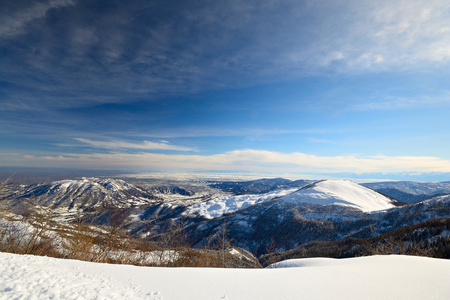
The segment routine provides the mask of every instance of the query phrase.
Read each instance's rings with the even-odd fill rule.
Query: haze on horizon
[[[444,0],[378,1],[177,1],[118,1],[58,0],[44,1],[3,1],[0,14],[0,167],[44,167],[107,170],[174,172],[248,172],[254,174],[350,174],[437,174],[450,172],[450,75],[450,2]]]

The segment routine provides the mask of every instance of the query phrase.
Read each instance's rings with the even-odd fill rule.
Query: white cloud
[[[14,36],[23,33],[25,26],[34,20],[39,19],[44,17],[50,9],[64,7],[75,4],[72,0],[52,0],[45,3],[35,2],[31,2],[27,3],[27,8],[18,12],[8,12],[8,14],[1,15],[0,22],[0,37],[5,37]]]
[[[154,131],[150,133],[124,133],[128,136],[132,136],[138,138],[175,138],[198,137],[224,137],[239,136],[254,137],[274,135],[295,134],[321,134],[342,132],[341,130],[335,129],[322,129],[318,128],[306,129],[273,129],[251,128],[239,128],[239,129],[219,127],[207,127],[185,126],[186,127],[167,128],[163,128],[157,131]],[[162,139],[161,143],[164,142]]]
[[[133,143],[122,141],[117,140],[107,141],[97,141],[89,139],[81,138],[74,138],[78,141],[96,148],[109,149],[134,149],[157,150],[164,150],[187,151],[195,151],[195,149],[181,146],[171,145],[165,140],[159,142],[155,142],[145,141],[141,143]]]
[[[210,155],[175,155],[148,153],[131,154],[118,152],[114,153],[72,154],[59,154],[54,156],[16,155],[8,154],[8,164],[18,163],[28,165],[36,165],[78,167],[116,168],[155,169],[167,171],[184,169],[197,170],[218,170],[264,172],[325,173],[351,172],[355,173],[378,172],[450,172],[450,161],[438,157],[420,156],[358,156],[354,155],[338,156],[318,156],[296,152],[292,153],[284,153],[258,150],[246,149],[232,151],[220,154]]]
[[[328,65],[342,72],[367,72],[385,70],[404,70],[419,69],[432,63],[448,63],[450,59],[450,41],[448,33],[450,29],[448,21],[450,17],[450,2],[446,0],[417,0],[413,1],[403,0],[396,1],[383,0],[379,1],[349,1],[340,3],[328,3],[336,12],[327,14],[322,21],[323,25],[318,24],[318,33],[311,42],[304,45],[299,44],[291,49],[287,48],[286,62],[290,62],[294,65],[301,63],[308,65],[313,70],[318,66]],[[323,9],[323,2],[318,1],[314,10]],[[332,64],[339,59],[339,65]]]
[[[375,57],[378,62],[385,62],[391,65],[400,65],[407,68],[416,64],[428,61],[446,61],[450,60],[450,52],[445,50],[450,47],[450,40],[447,34],[442,33],[448,26],[448,19],[450,16],[450,2],[444,0],[424,1],[407,1],[384,1],[373,4],[377,6],[367,20],[366,24],[362,24],[367,31],[369,39],[367,46],[373,48],[379,53]]]
[[[34,20],[44,17],[50,9],[72,5],[71,0],[56,0],[43,3],[35,2],[17,12],[0,16],[0,36],[10,37],[31,29],[44,38],[35,46],[40,49],[34,53],[16,51],[16,61],[5,62],[5,70],[18,78],[20,85],[24,84],[24,72],[39,71],[54,77],[54,90],[44,96],[29,95],[24,91],[9,100],[8,106],[17,107],[16,101],[26,101],[29,106],[42,106],[43,98],[57,106],[78,106],[94,99],[98,103],[128,102],[131,96],[150,95],[177,95],[218,88],[250,86],[261,83],[295,79],[302,76],[328,74],[330,70],[343,73],[399,70],[404,69],[419,70],[430,65],[443,65],[450,61],[450,41],[449,37],[450,2],[445,0],[386,1],[287,1],[280,3],[269,1],[248,1],[243,6],[242,1],[200,2],[198,6],[174,11],[178,19],[163,18],[157,22],[138,22],[133,16],[146,15],[148,20],[153,20],[152,10],[142,10],[139,4],[124,4],[123,9],[109,12],[108,17],[67,18],[67,25],[48,28],[26,26]],[[43,85],[41,80],[28,80],[27,86],[42,90],[52,84]],[[74,95],[61,98],[55,91],[69,92]],[[126,48],[133,49],[132,54],[123,55]],[[92,52],[100,58],[92,64]],[[64,57],[53,56],[62,51],[67,53]],[[67,72],[67,66],[81,72]],[[69,42],[59,40],[59,36],[66,36]],[[173,45],[183,45],[183,49],[173,48]],[[59,27],[69,28],[66,33]],[[145,35],[139,31],[145,27]],[[105,77],[106,73],[115,75]]]
[[[426,108],[435,107],[444,107],[450,105],[450,94],[444,94],[442,95],[437,95],[433,97],[430,96],[413,98],[399,97],[386,97],[379,99],[365,100],[367,101],[354,104],[351,104],[345,109],[350,110],[384,110],[407,109],[414,109],[426,107]]]

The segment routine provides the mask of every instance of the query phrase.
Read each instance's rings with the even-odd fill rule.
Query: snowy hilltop
[[[395,207],[393,200],[375,191],[349,180],[322,180],[303,187],[298,191],[282,198],[283,202],[300,203],[298,202],[322,205],[337,205],[351,207],[358,209],[364,212],[369,212],[388,209]]]

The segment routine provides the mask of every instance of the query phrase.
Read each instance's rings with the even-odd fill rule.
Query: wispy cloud
[[[125,149],[160,150],[188,151],[197,151],[193,148],[173,145],[166,141],[154,142],[149,141],[145,141],[141,143],[134,143],[117,140],[107,141],[100,141],[82,138],[76,138],[74,139],[80,142],[89,145],[95,148],[110,149],[108,150]]]
[[[387,139],[384,130],[389,130],[390,140],[416,134],[406,129],[419,127],[418,115],[435,142],[428,149],[442,149],[448,139],[446,119],[442,117],[450,107],[448,81],[450,58],[450,2],[446,0],[277,1],[263,0],[196,1],[195,5],[182,0],[126,1],[68,0],[12,1],[0,11],[0,127],[2,146],[6,149],[47,149],[48,153],[92,151],[109,153],[35,156],[35,161],[86,165],[107,164],[150,168],[239,169],[340,170],[409,169],[408,165],[385,158],[352,155],[323,157],[303,154],[248,150],[224,152],[243,147],[282,151],[300,150],[321,153],[344,153],[351,145],[342,146],[340,139],[359,140],[373,134],[373,141],[364,140],[355,152],[370,153]],[[437,169],[446,165],[448,161],[422,157],[423,167],[410,157],[406,157],[412,167]],[[209,156],[153,154],[144,152],[196,151],[196,146],[206,153],[223,153]],[[411,152],[411,144],[396,147],[395,153],[443,153],[436,150],[429,152],[422,143],[421,151]],[[424,115],[420,109],[432,107]],[[54,148],[62,143],[67,143],[65,148]],[[34,160],[24,157],[24,161],[31,164]],[[445,120],[433,126],[436,119]],[[385,122],[387,109],[390,122]]]
[[[384,71],[412,70],[425,67],[437,66],[450,61],[450,41],[447,37],[450,30],[448,22],[450,15],[450,2],[443,0],[426,1],[422,0],[412,1],[352,1],[328,3],[327,9],[322,7],[323,2],[318,1],[311,5],[310,13],[314,16],[321,7],[326,17],[320,20],[320,15],[316,16],[322,23],[317,25],[317,34],[304,47],[296,43],[293,47],[286,47],[285,51],[280,53],[285,63],[291,62],[292,68],[308,69],[315,73],[325,70],[331,70],[343,73],[366,73]]]
[[[127,136],[157,138],[181,138],[212,137],[256,137],[278,135],[301,134],[309,135],[318,134],[328,134],[342,132],[344,130],[336,129],[315,128],[305,129],[283,129],[247,128],[235,128],[213,127],[202,127],[187,126],[180,128],[162,128],[151,133],[145,132],[140,133],[132,132],[123,132],[119,135]]]
[[[429,61],[442,62],[450,60],[450,52],[448,51],[450,43],[446,33],[450,30],[450,27],[447,21],[450,15],[450,2],[440,0],[426,1],[422,0],[420,1],[400,1],[396,2],[386,1],[379,9],[374,11],[374,21],[382,26],[372,28],[375,32],[375,40],[378,44],[383,46],[386,50],[389,62],[396,61],[400,63],[414,63],[424,61]]]
[[[362,101],[353,104],[349,104],[348,107],[344,108],[346,110],[359,110],[363,111],[368,110],[391,110],[414,109],[426,108],[439,107],[446,107],[450,106],[450,94],[446,93],[448,94],[433,96],[426,96],[418,97],[414,96],[408,97],[380,96],[379,99],[371,99],[367,101]]]
[[[108,15],[99,15],[81,1],[75,7],[71,0],[56,0],[47,2],[36,2],[0,16],[0,35],[15,37],[32,21],[46,16],[51,8],[72,6],[66,14],[54,20],[57,24],[38,25],[27,29],[34,42],[27,48],[11,48],[9,64],[5,59],[3,67],[6,81],[34,88],[30,93],[18,88],[16,97],[9,95],[12,101],[36,97],[68,106],[77,106],[86,98],[100,103],[127,102],[134,97],[184,94],[219,88],[240,87],[318,74],[364,72],[406,69],[413,70],[431,62],[440,65],[450,62],[450,42],[448,38],[450,11],[450,4],[447,0],[413,1],[374,1],[312,2],[294,1],[281,4],[271,1],[249,1],[244,5],[239,1],[216,2],[204,1],[195,6],[182,5],[183,9],[171,9],[177,5],[165,2],[112,4]],[[170,18],[158,15],[157,11],[166,11]],[[17,37],[18,44],[27,43]]]
[[[249,149],[232,151],[221,154],[209,155],[175,155],[148,153],[131,154],[127,153],[107,153],[79,154],[75,153],[60,155],[26,155],[9,153],[3,155],[3,165],[15,165],[19,163],[29,166],[37,166],[41,165],[52,166],[60,166],[84,168],[103,168],[107,169],[116,168],[140,169],[169,171],[186,169],[193,170],[218,170],[264,172],[278,173],[283,172],[333,173],[348,172],[358,173],[375,172],[450,172],[450,161],[438,157],[416,156],[357,156],[353,155],[343,156],[319,156],[296,152],[292,153],[284,153]]]
[[[5,12],[0,19],[0,37],[9,37],[14,36],[20,34],[24,32],[27,25],[34,20],[39,19],[45,17],[48,11],[52,9],[64,7],[74,5],[74,1],[70,0],[51,0],[42,2],[34,1],[24,5],[22,5],[25,9],[8,11],[8,6],[11,7],[11,5],[5,4]]]

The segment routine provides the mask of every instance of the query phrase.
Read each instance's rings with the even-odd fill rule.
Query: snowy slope
[[[336,260],[332,259],[309,259],[286,262],[273,269],[253,269],[157,268],[102,264],[42,257],[0,253],[0,298],[5,300],[14,299],[123,299],[181,300],[242,299],[251,300],[288,299],[447,299],[450,294],[450,261],[430,258],[405,256],[378,256]]]
[[[298,190],[298,187],[293,189],[289,189],[279,190],[263,194],[254,194],[233,196],[229,196],[219,197],[215,199],[208,201],[200,203],[195,204],[187,208],[183,215],[199,215],[204,217],[208,219],[212,219],[223,215],[227,213],[232,213],[242,209],[246,208],[255,204],[261,203],[275,198],[284,196],[294,192]]]
[[[392,200],[375,191],[348,180],[324,180],[309,185],[295,192],[282,198],[281,201],[289,203],[308,203],[322,205],[337,205],[353,207],[363,211],[364,212],[369,212],[388,209],[395,207],[392,202]]]
[[[307,203],[323,205],[330,205],[332,204],[353,207],[366,212],[388,209],[394,207],[391,200],[375,191],[348,180],[322,180],[308,185],[300,189],[296,188],[280,190],[264,194],[231,196],[219,197],[209,201],[193,205],[187,208],[183,215],[200,215],[208,219],[219,217],[227,213],[232,213],[245,208],[271,200],[279,197],[282,202],[297,203]]]
[[[84,207],[88,207],[110,206],[123,208],[138,205],[150,204],[154,202],[151,195],[146,191],[119,179],[82,178],[75,180],[64,180],[21,187],[22,189],[15,192],[6,197],[22,204],[26,199],[30,199],[33,203],[36,202],[40,205],[52,207],[67,207],[71,208]]]

